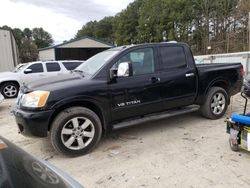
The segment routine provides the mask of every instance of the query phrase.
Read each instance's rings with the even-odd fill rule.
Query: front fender
[[[6,77],[4,78],[0,78],[0,84],[8,82],[17,82],[19,85],[20,87],[22,83],[20,83],[20,79],[17,77]]]
[[[96,107],[98,108],[101,113],[103,121],[103,125],[105,129],[107,129],[107,125],[110,119],[110,114],[109,107],[107,101],[106,103],[102,101],[90,97],[88,96],[83,95],[79,96],[69,97],[56,102],[50,105],[48,104],[50,110],[53,110],[57,111],[64,108],[65,106],[74,105],[78,105],[80,106],[85,103],[92,104]]]
[[[49,105],[50,107],[48,108],[53,109],[55,109],[60,108],[60,107],[70,103],[77,102],[90,102],[95,104],[96,105],[100,106],[101,104],[101,102],[88,96],[82,95],[80,96],[76,96],[68,97],[59,101],[56,102],[51,105]]]

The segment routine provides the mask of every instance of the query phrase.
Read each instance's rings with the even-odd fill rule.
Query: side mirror
[[[132,65],[130,62],[122,62],[124,63],[120,63],[118,67],[117,73],[117,77],[127,77],[132,76],[133,72]]]
[[[32,73],[32,69],[25,69],[24,72],[24,74],[27,74]]]

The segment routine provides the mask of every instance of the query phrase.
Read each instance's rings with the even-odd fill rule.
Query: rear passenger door
[[[61,72],[61,68],[59,64],[60,63],[54,62],[47,62],[46,64],[45,62],[46,71],[47,69],[46,76],[57,76],[59,72],[60,73]]]
[[[179,45],[169,44],[163,46],[159,46],[159,54],[161,65],[161,80],[162,88],[161,92],[164,103],[164,109],[168,109],[193,104],[196,96],[197,84],[197,79],[196,68],[188,65],[184,46]]]

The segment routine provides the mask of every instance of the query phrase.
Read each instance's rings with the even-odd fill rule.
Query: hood
[[[84,81],[82,80],[87,80],[86,77],[85,77],[79,73],[63,73],[65,74],[60,74],[56,76],[49,77],[38,80],[39,81],[32,82],[25,86],[28,88],[32,90],[48,90],[50,91],[73,84],[75,82]]]
[[[13,72],[0,72],[0,78],[4,78],[9,77],[17,74]]]

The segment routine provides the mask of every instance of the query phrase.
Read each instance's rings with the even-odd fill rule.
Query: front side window
[[[174,47],[170,46],[172,47],[160,47],[160,54],[161,56],[163,69],[168,69],[182,67],[186,66],[186,62],[185,55],[184,51],[182,47]]]
[[[140,49],[132,51],[122,57],[113,67],[114,68],[118,68],[119,64],[124,62],[128,62],[132,64],[133,70],[133,75],[140,75],[154,73],[155,69],[154,60],[154,56],[153,49],[151,48],[142,48],[144,49]]]
[[[41,63],[37,63],[37,64],[30,65],[27,69],[31,69],[32,71],[32,73],[39,73],[43,72],[43,67]]]
[[[46,66],[47,72],[57,72],[61,70],[60,65],[57,63],[46,63]]]

